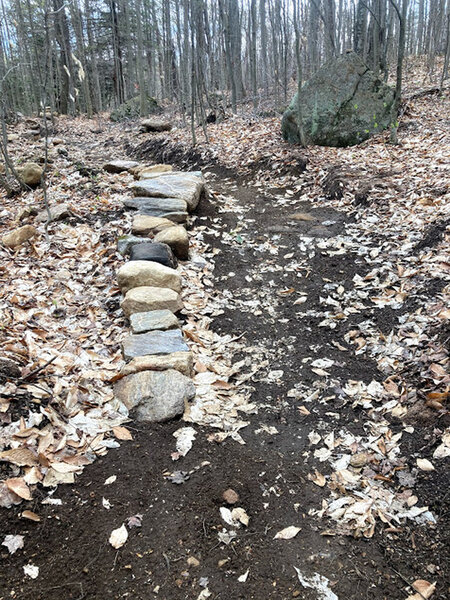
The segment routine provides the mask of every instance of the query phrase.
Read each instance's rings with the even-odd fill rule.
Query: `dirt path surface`
[[[412,422],[403,422],[377,400],[385,378],[373,357],[358,352],[349,331],[362,331],[370,320],[386,337],[408,306],[396,310],[370,305],[361,294],[358,311],[353,306],[359,283],[373,267],[367,257],[381,245],[379,235],[363,238],[354,215],[299,200],[299,195],[281,189],[262,190],[219,170],[209,173],[211,194],[199,207],[192,230],[215,252],[212,287],[217,309],[210,329],[234,341],[234,361],[242,363],[255,408],[243,417],[248,424],[239,431],[243,444],[229,437],[220,443],[211,439],[211,430],[194,424],[197,434],[192,449],[175,463],[172,459],[179,422],[148,426],[128,424],[134,438],[87,468],[72,489],[62,485],[54,495],[63,501],[61,506],[40,505],[41,523],[17,520],[18,508],[0,514],[2,530],[27,536],[26,558],[41,568],[38,580],[24,579],[22,566],[11,555],[2,555],[0,598],[27,600],[130,598],[134,600],[229,599],[403,599],[414,592],[406,585],[418,579],[437,580],[436,600],[448,597],[449,583],[444,573],[448,557],[449,493],[442,472],[415,469],[415,459],[436,446],[437,440]],[[118,552],[107,543],[111,530],[128,521],[129,539]],[[300,528],[291,539],[274,539],[276,534],[288,527]],[[226,502],[222,494],[231,488],[238,496],[234,505]],[[414,506],[427,508],[405,516]],[[111,485],[103,484],[111,476],[118,477]],[[238,506],[246,512],[229,513]]]

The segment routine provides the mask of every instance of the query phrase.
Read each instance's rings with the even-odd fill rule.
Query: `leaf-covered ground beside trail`
[[[418,588],[425,597],[445,598],[448,593],[448,460],[450,449],[448,410],[449,294],[449,97],[447,92],[410,101],[401,123],[398,148],[387,145],[385,135],[350,149],[310,148],[302,152],[281,142],[278,119],[232,118],[208,128],[210,140],[191,151],[188,132],[177,128],[167,136],[140,135],[136,124],[121,126],[81,119],[57,119],[57,134],[65,143],[51,148],[50,201],[69,203],[74,215],[50,226],[50,248],[42,234],[15,254],[2,248],[2,356],[19,366],[2,374],[0,449],[23,451],[2,462],[0,496],[5,504],[19,503],[0,515],[6,542],[1,551],[4,566],[0,598],[127,598],[335,598],[407,598],[415,592],[406,584],[426,580]],[[115,252],[116,237],[129,228],[130,216],[123,213],[120,201],[132,177],[107,174],[98,170],[108,157],[123,158],[126,151],[149,161],[167,159],[191,169],[199,162],[209,174],[210,196],[203,201],[192,224],[192,260],[184,265],[185,334],[195,354],[197,397],[182,422],[140,428],[116,412],[108,380],[121,368],[120,341],[126,327],[118,306],[115,270],[122,260]],[[11,199],[2,196],[1,233],[11,230],[26,206],[43,204],[40,190]],[[13,157],[22,160],[42,157],[42,143],[24,139],[22,124],[14,128],[20,139],[10,145]],[[238,494],[237,504],[228,504],[221,495],[230,487]],[[57,481],[75,482],[53,492]]]

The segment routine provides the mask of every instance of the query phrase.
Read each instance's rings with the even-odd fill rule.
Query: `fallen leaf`
[[[35,522],[40,522],[41,520],[40,516],[35,513],[34,512],[29,510],[26,510],[21,513],[21,517]]]
[[[435,469],[431,462],[427,459],[418,458],[416,462],[418,468],[424,471],[429,472],[434,471]]]
[[[430,598],[434,592],[436,587],[436,582],[432,584],[425,580],[416,580],[412,585],[413,589],[417,591],[418,593],[408,596],[407,600],[421,600]]]
[[[112,429],[112,430],[114,434],[117,439],[126,441],[130,440],[134,440],[133,439],[131,432],[125,427],[121,426],[117,426]]]
[[[245,583],[247,580],[249,573],[249,568],[244,574],[238,577],[238,582]]]
[[[281,539],[286,540],[294,538],[299,532],[301,528],[294,526],[290,526],[286,528],[285,528],[277,533],[274,537],[273,539]]]
[[[120,528],[113,530],[109,538],[109,543],[116,549],[121,548],[126,542],[128,538],[128,533],[124,523]]]
[[[38,458],[29,449],[25,448],[17,448],[15,449],[11,449],[0,453],[0,460],[6,461],[19,466],[35,466],[39,464]]]
[[[18,496],[26,500],[31,500],[32,496],[30,491],[28,487],[23,478],[18,477],[14,478],[11,478],[4,481],[9,490],[13,492]]]
[[[31,564],[29,564],[22,567],[25,574],[26,575],[33,579],[37,578],[39,574],[39,567],[36,566]]]
[[[111,476],[105,480],[104,485],[109,485],[113,483],[117,480],[117,476],[113,475],[114,476]]]
[[[20,535],[12,535],[8,534],[10,535],[6,535],[2,545],[7,547],[10,554],[13,554],[24,546],[24,536]]]

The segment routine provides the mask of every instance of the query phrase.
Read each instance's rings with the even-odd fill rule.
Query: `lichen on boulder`
[[[300,98],[297,93],[283,116],[282,123],[283,138],[292,144],[300,141],[298,123],[298,104],[300,100],[303,129],[307,143],[328,146],[342,147],[355,145],[367,139],[372,135],[391,126],[394,97],[393,89],[379,80],[357,54],[350,52],[327,62],[305,83],[300,92]]]

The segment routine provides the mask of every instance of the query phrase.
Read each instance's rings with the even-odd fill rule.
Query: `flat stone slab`
[[[139,214],[150,216],[157,216],[172,221],[172,225],[175,224],[185,224],[188,218],[188,212],[167,212],[155,211],[155,209],[149,208],[144,207],[139,210]]]
[[[135,196],[144,196],[159,198],[176,198],[185,201],[189,211],[194,210],[198,204],[201,195],[204,189],[204,182],[198,177],[180,172],[178,173],[168,173],[162,176],[143,180],[132,184],[131,188]]]
[[[163,310],[157,310],[139,313],[136,313],[130,316],[130,322],[133,333],[138,334],[156,330],[160,330],[161,331],[179,328],[179,322],[175,315],[169,310],[165,309]]]
[[[123,202],[125,207],[139,210],[146,209],[152,209],[155,211],[166,212],[187,212],[187,204],[183,199],[169,197],[161,198],[153,198],[146,196],[138,196],[133,198],[126,198]]]
[[[50,217],[49,222],[52,222],[60,220],[70,216],[71,212],[68,204],[64,203],[62,204],[49,206]],[[46,209],[39,212],[36,217],[37,221],[42,222],[47,222],[48,217],[48,213]]]
[[[141,260],[155,262],[174,269],[177,267],[177,261],[171,249],[167,244],[156,242],[146,242],[146,243],[134,245],[131,249],[130,254],[130,260],[133,261]]]
[[[144,371],[126,376],[117,382],[114,387],[114,392],[117,399],[124,403],[137,422],[161,422],[169,420],[183,414],[186,402],[193,399],[195,395],[195,388],[193,382],[178,371],[170,369],[163,371]]]
[[[178,293],[171,289],[148,286],[134,288],[127,292],[121,303],[121,307],[127,317],[130,317],[132,314],[157,310],[167,309],[174,313],[178,312],[183,308],[183,304]]]
[[[174,352],[189,352],[189,348],[183,338],[182,332],[178,329],[174,330],[160,331],[153,331],[146,333],[130,335],[123,340],[122,344],[122,348],[124,359],[128,361],[136,357],[151,355],[161,355],[170,354]]]
[[[147,286],[165,288],[169,288],[179,293],[181,290],[181,275],[174,269],[155,262],[140,260],[136,260],[127,263],[120,267],[117,273],[117,280],[122,293],[125,293],[133,288]]]
[[[136,161],[118,160],[107,162],[103,167],[104,170],[110,173],[118,173],[128,171],[137,167],[140,164]]]
[[[154,371],[162,371],[170,369],[176,370],[188,377],[192,377],[193,371],[193,357],[191,352],[176,352],[165,355],[148,355],[134,358],[122,368],[120,375],[126,376],[131,374],[149,370]]]

